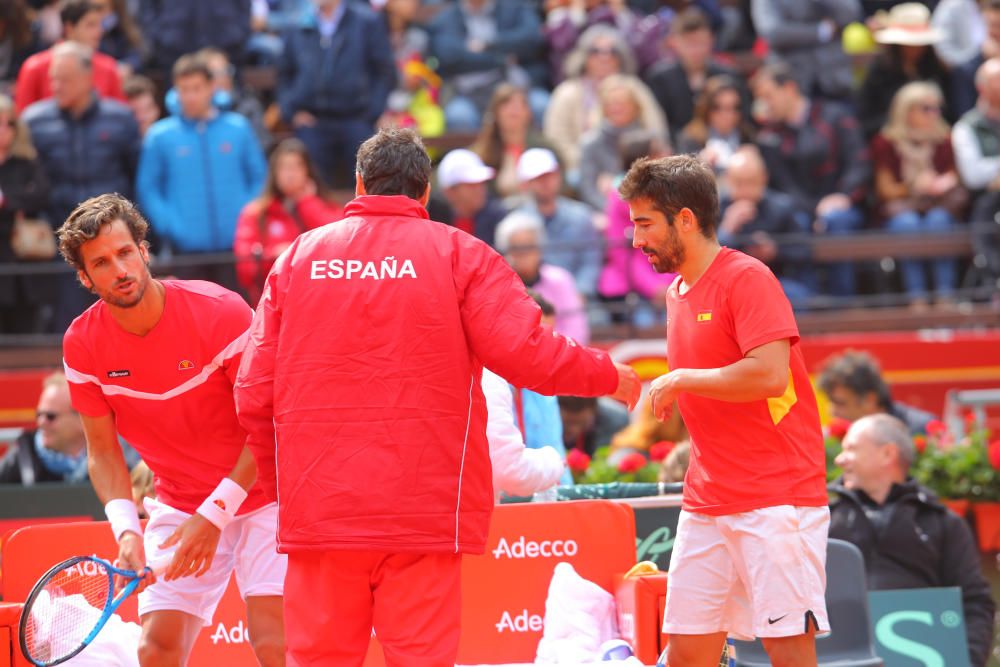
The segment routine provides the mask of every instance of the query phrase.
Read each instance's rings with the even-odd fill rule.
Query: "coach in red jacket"
[[[389,129],[364,142],[357,154],[357,198],[347,205],[345,219],[301,235],[276,262],[266,282],[235,387],[238,412],[258,464],[260,484],[279,501],[279,550],[290,555],[284,596],[288,665],[361,665],[374,627],[391,667],[453,667],[459,640],[461,554],[483,554],[493,502],[485,404],[479,381],[484,365],[514,384],[544,393],[610,394],[633,405],[638,396],[638,378],[630,368],[614,364],[605,353],[584,348],[540,325],[540,311],[501,256],[468,233],[429,220],[426,211],[431,163],[419,138],[411,130]]]

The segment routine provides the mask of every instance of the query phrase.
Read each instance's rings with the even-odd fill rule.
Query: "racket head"
[[[117,568],[107,561],[93,556],[76,556],[54,566],[39,579],[26,600],[19,623],[19,642],[21,651],[25,658],[38,667],[47,667],[65,662],[83,651],[120,603],[136,586],[142,573]],[[116,599],[114,595],[114,575],[120,575],[131,581]]]

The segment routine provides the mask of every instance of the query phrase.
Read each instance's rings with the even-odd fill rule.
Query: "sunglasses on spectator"
[[[915,108],[925,113],[941,113],[941,106],[936,104],[919,104],[914,106]]]
[[[617,55],[617,50],[613,47],[591,47],[587,49],[587,55]]]
[[[47,422],[53,422],[64,413],[60,413],[51,411],[37,411],[36,416],[36,420],[40,419]]]

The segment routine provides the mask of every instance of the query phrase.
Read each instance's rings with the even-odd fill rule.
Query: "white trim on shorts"
[[[805,633],[810,623],[818,633],[830,632],[825,602],[825,567],[829,517],[829,507],[801,507],[783,505],[730,515],[716,516],[681,511],[669,569],[667,597],[663,628],[664,633],[699,635],[724,631],[738,639],[798,636]]]

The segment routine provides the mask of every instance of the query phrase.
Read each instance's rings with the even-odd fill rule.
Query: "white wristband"
[[[136,533],[137,535],[142,536],[142,530],[137,510],[135,504],[132,500],[121,498],[110,500],[105,506],[105,513],[110,523],[116,541],[120,541],[121,536],[124,532],[131,531]]]
[[[205,500],[197,510],[198,513],[222,531],[233,519],[240,506],[249,493],[238,484],[229,478],[224,478],[217,487]]]

